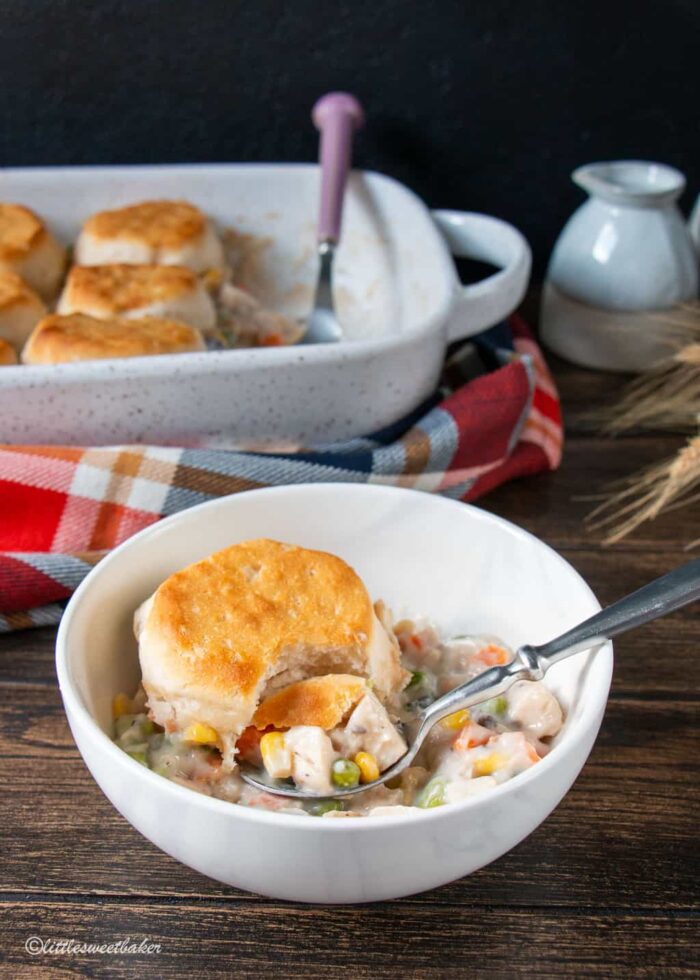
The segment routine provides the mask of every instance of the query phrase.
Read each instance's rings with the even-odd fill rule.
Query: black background
[[[630,157],[662,160],[682,168],[690,182],[683,203],[687,211],[700,187],[700,119],[699,104],[700,4],[695,0],[616,2],[553,0],[418,3],[413,0],[295,0],[129,0],[0,0],[0,165],[137,162],[311,160],[316,156],[316,135],[309,121],[309,107],[323,91],[341,87],[356,92],[367,108],[368,124],[357,143],[356,165],[388,172],[414,188],[430,205],[480,210],[507,218],[519,226],[533,243],[539,274],[561,225],[582,196],[568,179],[573,166],[596,159]]]

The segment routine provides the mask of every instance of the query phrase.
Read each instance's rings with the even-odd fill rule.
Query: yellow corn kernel
[[[125,693],[118,693],[114,698],[112,703],[113,717],[116,720],[125,715],[131,713],[132,705],[131,700]]]
[[[184,733],[184,740],[198,744],[207,744],[216,745],[219,741],[219,737],[217,731],[207,723],[195,722],[187,727]]]
[[[439,724],[443,729],[451,731],[460,730],[470,723],[470,714],[467,709],[463,709],[443,718]]]
[[[507,763],[507,757],[499,753],[492,753],[492,754],[476,759],[473,764],[472,771],[472,777],[478,777],[492,775],[494,771],[502,767]]]
[[[292,752],[286,744],[284,734],[280,732],[268,732],[261,737],[260,744],[260,749],[264,766],[270,776],[274,778],[289,778],[292,773]]]
[[[360,770],[360,781],[363,783],[369,783],[378,779],[380,774],[379,766],[375,757],[370,753],[364,751],[360,751],[354,756],[354,761]]]

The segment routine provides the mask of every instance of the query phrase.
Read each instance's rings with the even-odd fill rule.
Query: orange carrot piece
[[[490,644],[481,650],[474,656],[474,660],[484,664],[485,667],[500,666],[508,663],[510,658],[508,652],[504,649],[494,644]]]
[[[478,746],[485,745],[493,735],[493,731],[475,723],[470,723],[463,728],[453,743],[453,747],[457,750],[462,751]]]

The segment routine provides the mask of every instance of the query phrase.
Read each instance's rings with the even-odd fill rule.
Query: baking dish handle
[[[499,271],[477,283],[460,286],[457,300],[454,306],[448,328],[448,339],[452,341],[469,337],[501,321],[517,307],[525,295],[531,268],[531,251],[525,238],[515,227],[499,219],[484,214],[449,210],[436,210],[431,213],[454,256],[482,261],[499,267]]]

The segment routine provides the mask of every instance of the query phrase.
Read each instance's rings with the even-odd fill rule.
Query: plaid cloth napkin
[[[310,482],[359,482],[406,486],[470,501],[511,478],[558,467],[562,446],[562,426],[558,395],[541,353],[522,320],[515,317],[462,345],[448,355],[441,387],[432,399],[399,423],[369,437],[292,453],[269,453],[138,445],[90,448],[55,446],[0,446],[0,632],[58,623],[66,600],[104,553],[159,519],[215,497],[266,486]]]

